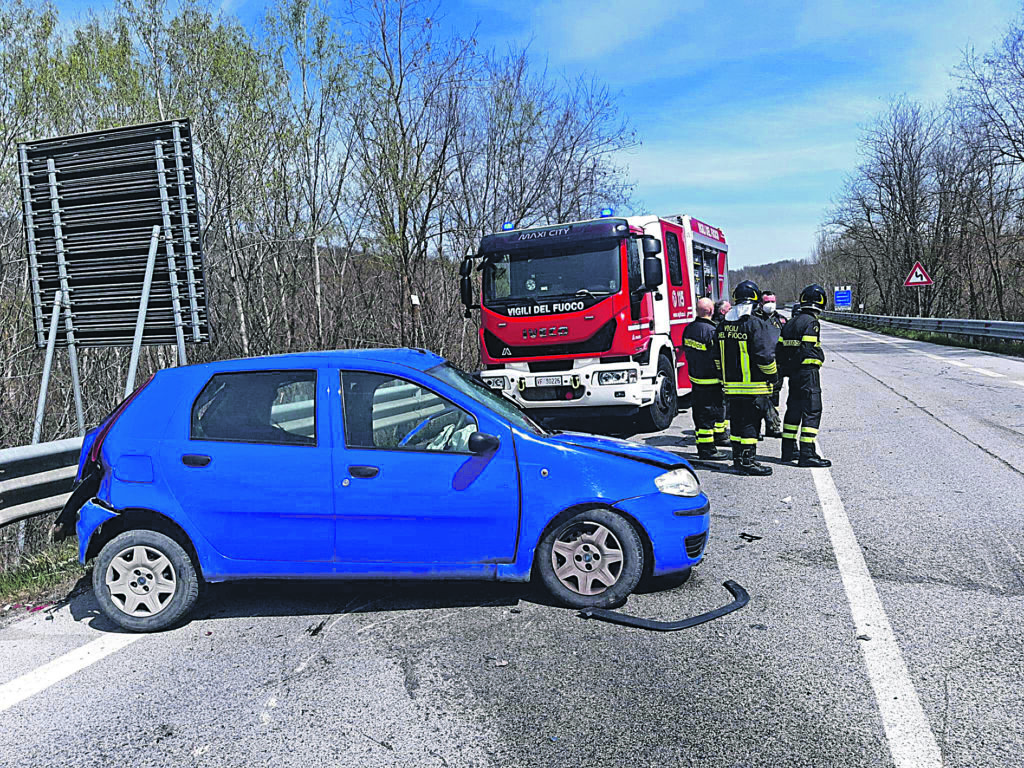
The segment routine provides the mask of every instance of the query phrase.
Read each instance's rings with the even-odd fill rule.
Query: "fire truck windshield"
[[[541,245],[534,248],[486,254],[483,269],[483,287],[484,303],[489,305],[579,295],[600,297],[618,293],[621,283],[621,273],[619,241],[612,237],[573,244]]]

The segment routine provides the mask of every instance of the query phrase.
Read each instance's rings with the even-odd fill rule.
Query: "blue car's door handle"
[[[375,477],[379,474],[379,468],[374,466],[360,465],[349,465],[348,470],[353,477],[367,479]]]
[[[211,457],[206,455],[192,454],[187,454],[182,456],[182,463],[187,466],[192,467],[204,467],[210,464],[211,460]]]

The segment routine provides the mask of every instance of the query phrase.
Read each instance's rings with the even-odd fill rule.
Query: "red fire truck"
[[[606,414],[637,417],[641,431],[657,431],[667,427],[677,412],[678,397],[691,389],[681,345],[683,330],[694,318],[697,298],[728,296],[727,246],[722,231],[687,215],[616,217],[606,209],[598,219],[525,229],[507,228],[483,238],[477,253],[462,262],[461,297],[467,309],[481,309],[480,336],[484,380],[538,415],[555,417]],[[482,274],[479,304],[471,283],[474,269]]]

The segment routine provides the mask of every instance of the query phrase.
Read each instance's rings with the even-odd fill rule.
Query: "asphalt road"
[[[255,584],[212,587],[189,624],[154,636],[119,636],[99,615],[89,592],[0,629],[0,690],[70,652],[108,654],[0,712],[0,766],[564,766],[568,765],[835,766],[1024,766],[1024,525],[1024,360],[890,338],[824,323],[822,452],[835,462],[830,472],[775,464],[772,478],[745,478],[719,467],[698,472],[714,507],[707,559],[688,582],[633,596],[626,610],[649,618],[678,619],[728,602],[722,581],[734,578],[752,594],[749,606],[716,621],[677,633],[657,633],[583,620],[518,586],[478,584]],[[690,455],[695,453],[689,413],[682,413],[668,433],[636,438]],[[780,453],[778,440],[760,444],[770,463]]]

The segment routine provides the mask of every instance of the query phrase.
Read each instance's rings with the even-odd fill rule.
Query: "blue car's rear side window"
[[[216,374],[208,382],[192,406],[190,439],[234,442],[316,446],[316,372],[312,370],[242,372]]]
[[[384,374],[344,370],[341,374],[346,446],[350,448],[367,448],[455,453],[468,453],[469,436],[477,429],[475,417],[434,392],[408,380]]]

